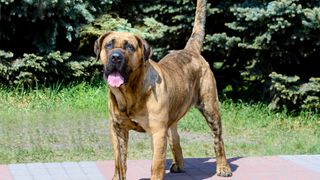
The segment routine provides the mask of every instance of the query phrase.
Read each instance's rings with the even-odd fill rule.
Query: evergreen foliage
[[[101,69],[101,65],[92,57],[90,59],[82,57],[78,57],[76,61],[70,58],[72,53],[66,52],[62,53],[59,51],[52,52],[45,56],[41,56],[34,54],[23,54],[22,58],[13,59],[13,53],[0,50],[0,65],[1,83],[7,85],[26,85],[32,87],[40,85],[50,85],[57,82],[68,82],[80,80],[90,80],[100,74]]]
[[[319,1],[306,2],[295,0],[280,0],[278,1],[243,1],[239,3],[218,2],[217,7],[222,7],[220,12],[225,16],[224,21],[225,29],[212,35],[207,35],[207,44],[204,50],[211,50],[216,62],[220,63],[219,70],[227,81],[226,86],[231,93],[238,97],[245,92],[251,96],[259,97],[264,99],[271,100],[273,109],[276,109],[284,106],[289,109],[317,109],[320,101],[318,92],[319,90],[318,82],[316,77],[320,77],[320,55],[319,6]],[[316,88],[313,90],[305,90],[299,86]],[[294,74],[296,76],[293,87],[291,80]]]
[[[1,20],[0,37],[0,49],[14,51],[20,55],[24,53],[31,53],[35,52],[44,54],[57,49],[66,49],[66,51],[71,51],[76,47],[74,43],[79,36],[80,27],[84,24],[92,22],[95,18],[94,14],[98,14],[110,10],[112,4],[115,0],[90,1],[78,0],[23,0],[19,1],[7,0],[2,0],[0,3],[0,22]]]
[[[282,108],[286,109],[290,108],[291,109],[311,109],[316,111],[320,109],[320,78],[310,78],[308,82],[303,82],[297,75],[289,77],[274,72],[270,74],[272,81],[271,89],[273,93],[273,97],[272,102],[269,106],[273,109],[282,109]]]
[[[153,59],[158,60],[170,50],[183,48],[191,33],[195,7],[195,0],[187,0],[165,1],[161,0],[147,1],[138,0],[132,1],[115,0],[89,1],[79,0],[73,1],[51,0],[23,0],[19,1],[7,0],[0,0],[0,79],[2,84],[48,84],[58,81],[70,81],[92,77],[101,70],[99,64],[94,60],[93,47],[94,42],[99,35],[109,30],[129,31],[146,38],[153,48]],[[215,72],[218,83],[218,88],[229,97],[244,98],[251,100],[265,100],[271,103],[270,107],[277,109],[284,107],[290,109],[319,109],[320,45],[320,0],[307,1],[297,0],[247,0],[235,1],[228,0],[224,1],[208,1],[205,45],[204,43],[203,54]]]

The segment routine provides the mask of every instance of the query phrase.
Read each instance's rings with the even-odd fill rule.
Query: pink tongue
[[[119,74],[121,73],[115,72],[113,73],[112,73],[108,76],[107,80],[109,85],[112,87],[120,87],[124,82],[124,78]]]

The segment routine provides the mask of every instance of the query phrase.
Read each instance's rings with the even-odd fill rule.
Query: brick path
[[[230,158],[229,161],[234,175],[230,178],[220,178],[215,175],[215,168],[216,164],[214,159],[206,158],[189,158],[185,159],[185,173],[176,174],[172,174],[167,170],[166,171],[165,179],[170,180],[191,180],[214,179],[228,179],[261,180],[265,179],[280,180],[286,179],[295,180],[320,180],[320,155],[300,155],[296,156],[279,156],[257,157],[244,157]],[[11,165],[0,165],[0,180],[98,180],[111,179],[114,171],[114,165],[113,161],[103,161],[91,162],[84,161],[82,162],[43,163],[9,164]],[[128,165],[127,180],[147,180],[150,176],[151,160],[129,160]],[[167,169],[171,163],[171,160],[167,160]]]

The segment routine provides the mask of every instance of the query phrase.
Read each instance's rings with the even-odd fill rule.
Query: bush
[[[316,111],[320,109],[320,78],[310,78],[308,82],[304,82],[297,76],[291,76],[291,77],[279,74],[273,72],[270,76],[272,80],[271,90],[273,94],[273,98],[271,104],[268,106],[272,109],[280,110],[285,109],[291,109],[302,110],[300,109],[308,110],[312,110]]]
[[[60,51],[52,52],[45,56],[41,56],[33,54],[23,54],[23,58],[12,59],[14,53],[8,52],[0,51],[0,74],[2,78],[2,84],[13,85],[26,85],[32,87],[38,85],[48,85],[59,82],[66,82],[66,83],[79,80],[89,80],[101,74],[100,73],[101,66],[93,57],[89,59],[85,58],[82,60],[80,56],[77,60],[71,60],[71,53],[67,52],[61,53]]]
[[[207,42],[204,49],[210,53],[215,60],[212,67],[219,67],[218,74],[223,80],[221,89],[228,87],[230,94],[239,98],[243,97],[243,94],[249,94],[249,99],[257,98],[258,99],[272,100],[274,106],[285,106],[297,108],[299,105],[305,108],[314,108],[313,100],[311,100],[309,95],[297,96],[292,97],[278,103],[274,101],[280,97],[288,97],[288,92],[280,90],[275,90],[275,84],[279,79],[273,75],[269,76],[273,71],[283,75],[283,80],[288,76],[299,76],[298,85],[312,84],[311,79],[317,79],[320,75],[320,58],[319,54],[320,48],[320,40],[319,21],[320,12],[318,8],[320,1],[315,1],[307,2],[295,0],[269,1],[255,1],[246,0],[236,3],[230,1],[216,2],[215,6],[221,10],[214,16],[219,17],[223,17],[223,24],[224,28],[218,27],[216,33],[206,35]],[[282,80],[282,85],[289,85],[287,88],[292,87],[287,82]],[[316,86],[313,88],[320,88]]]
[[[1,17],[0,40],[0,49],[8,51],[12,51],[18,56],[19,56],[25,53],[33,53],[35,52],[44,54],[59,49],[63,49],[66,51],[73,51],[77,44],[76,41],[79,36],[79,31],[82,25],[92,22],[95,18],[95,16],[110,9],[113,2],[117,0],[88,1],[80,0],[74,1],[52,0],[48,0],[44,1],[40,0],[22,0],[20,1],[6,0],[4,1],[0,1]]]
[[[146,38],[153,48],[153,59],[158,60],[171,49],[182,49],[191,33],[194,16],[195,5],[193,0],[163,1],[159,0],[149,1],[124,1],[120,0],[86,1],[81,0],[73,1],[50,0],[46,1],[24,0],[20,1],[4,0],[0,2],[1,17],[0,38],[0,71],[2,83],[17,84],[51,83],[58,80],[69,81],[80,79],[83,74],[84,79],[101,70],[94,60],[93,47],[94,42],[99,35],[108,30],[128,31],[138,34]],[[312,88],[318,88],[317,83],[320,76],[320,30],[320,0],[309,1],[293,0],[246,0],[236,1],[209,1],[208,6],[205,43],[203,50],[203,54],[215,72],[220,92],[224,93],[230,97],[271,102],[278,108],[285,106],[294,108],[313,109],[317,106],[317,93],[309,91],[300,96],[303,90],[297,90],[299,94],[294,94],[295,91],[289,93],[284,89],[290,89],[292,83],[298,87],[313,84]],[[290,83],[285,81],[295,76],[300,77],[295,81]],[[283,89],[277,89],[279,84],[284,85]],[[293,95],[286,99],[288,93]],[[271,74],[275,71],[279,76]],[[19,68],[15,67],[20,64]]]

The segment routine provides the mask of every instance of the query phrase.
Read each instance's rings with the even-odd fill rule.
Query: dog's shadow
[[[168,158],[166,165],[166,171],[164,179],[170,180],[171,179],[185,179],[185,177],[192,177],[192,179],[194,179],[198,180],[210,178],[216,174],[216,162],[214,159],[206,158],[185,158],[185,172],[181,173],[170,173],[169,171],[172,160]],[[240,157],[236,157],[228,159],[229,164],[233,173],[237,170],[238,166],[238,165],[232,163],[232,162],[242,158]],[[139,180],[150,180],[150,178],[142,178]]]

